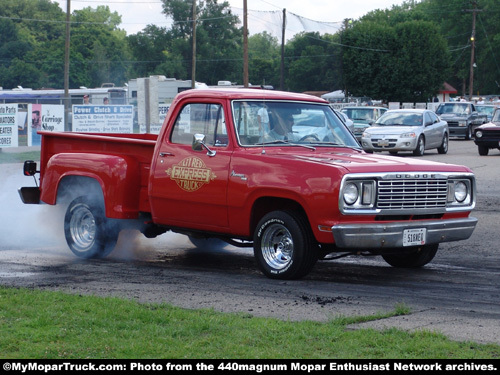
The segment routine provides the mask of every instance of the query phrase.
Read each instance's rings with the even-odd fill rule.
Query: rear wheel
[[[389,264],[394,267],[403,268],[416,268],[424,266],[432,260],[436,254],[438,249],[438,243],[433,245],[428,245],[417,248],[414,252],[403,252],[405,249],[401,249],[402,252],[399,254],[386,254],[382,255],[383,259]]]
[[[307,223],[301,216],[291,212],[279,211],[274,211],[264,216],[258,224],[254,236],[254,253],[259,267],[264,274],[268,277],[278,279],[296,279],[305,276],[314,266],[318,258],[318,246],[315,245],[312,234]]]
[[[103,203],[98,200],[91,199],[82,196],[73,200],[68,207],[65,216],[64,224],[65,238],[72,252],[79,257],[84,258],[100,258],[109,255],[114,248],[120,231],[118,225],[113,225],[112,221],[105,217]]]

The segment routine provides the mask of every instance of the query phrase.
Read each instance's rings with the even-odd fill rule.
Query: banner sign
[[[133,133],[133,119],[134,113],[132,105],[73,105],[72,109],[73,113],[73,123],[72,127],[74,132],[107,133]]]
[[[17,104],[0,104],[0,148],[9,147],[18,147],[18,125],[17,108]]]
[[[28,104],[28,123],[27,142],[28,146],[41,146],[41,136],[36,132],[40,130],[51,131],[56,131],[60,132],[64,131],[64,105],[33,104]]]

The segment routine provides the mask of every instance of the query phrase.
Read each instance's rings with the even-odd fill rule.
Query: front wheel
[[[433,259],[437,252],[439,244],[435,244],[433,245],[428,245],[417,248],[416,251],[408,253],[401,249],[402,252],[399,254],[383,254],[382,256],[385,261],[390,265],[394,267],[403,268],[416,268],[421,267],[429,263]]]
[[[443,137],[442,143],[440,147],[437,148],[438,153],[441,154],[447,154],[448,151],[449,139],[447,134],[446,133]]]
[[[283,279],[298,279],[308,274],[315,264],[318,258],[318,247],[315,246],[312,234],[307,223],[301,216],[294,213],[281,211],[274,211],[264,216],[258,224],[254,236],[254,254],[260,269],[268,278]]]
[[[478,145],[478,152],[480,156],[487,156],[489,152],[489,148],[483,145]]]
[[[417,145],[413,153],[414,156],[420,156],[424,155],[425,149],[425,141],[423,137],[421,136],[420,136],[417,142]]]
[[[112,222],[105,217],[103,204],[97,200],[92,200],[82,196],[73,200],[68,207],[65,216],[64,224],[65,238],[72,252],[79,257],[84,258],[99,258],[107,256],[114,248],[118,239],[119,229],[118,225],[112,225]]]

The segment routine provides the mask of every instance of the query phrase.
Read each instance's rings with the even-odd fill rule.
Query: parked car
[[[488,155],[490,149],[496,148],[500,150],[500,108],[497,108],[493,114],[492,121],[486,124],[480,126],[475,130],[474,137],[474,142],[478,147],[478,151],[479,155],[484,156]]]
[[[344,113],[332,107],[332,108],[334,112],[341,120],[352,133],[354,134],[354,122]]]
[[[417,109],[403,109],[399,110],[389,110],[375,122],[375,124],[365,130],[362,136],[361,142],[362,148],[369,152],[378,151],[388,151],[392,154],[396,154],[400,151],[411,151],[416,156],[420,156],[424,154],[425,150],[436,148],[441,155],[447,153],[448,149],[449,130],[446,121],[442,120],[431,110]]]
[[[446,121],[448,124],[450,136],[461,137],[467,140],[472,138],[475,128],[483,124],[488,122],[487,116],[478,112],[477,111],[474,103],[468,102],[447,102],[445,103],[441,103],[436,110],[436,114],[442,119]]]
[[[345,113],[349,119],[353,120],[354,126],[354,134],[357,140],[360,141],[363,131],[376,121],[379,117],[387,111],[387,108],[383,107],[365,106],[356,106],[352,107],[347,107],[343,108],[341,112]]]
[[[497,105],[487,104],[476,104],[476,111],[477,109],[478,113],[483,114],[487,116],[488,122],[492,121],[493,115],[495,111],[496,107],[497,109],[499,107]]]

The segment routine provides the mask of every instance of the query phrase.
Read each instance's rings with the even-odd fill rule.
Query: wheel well
[[[285,211],[294,212],[297,214],[302,216],[309,226],[308,218],[305,211],[301,205],[297,202],[293,200],[289,199],[272,197],[262,197],[257,200],[254,204],[252,211],[250,222],[250,233],[254,233],[256,227],[261,218],[268,213],[274,211]]]
[[[57,204],[62,203],[68,203],[79,196],[85,196],[90,198],[94,197],[97,200],[103,200],[103,191],[98,181],[93,178],[81,176],[67,176],[62,179],[59,184],[57,194]]]

